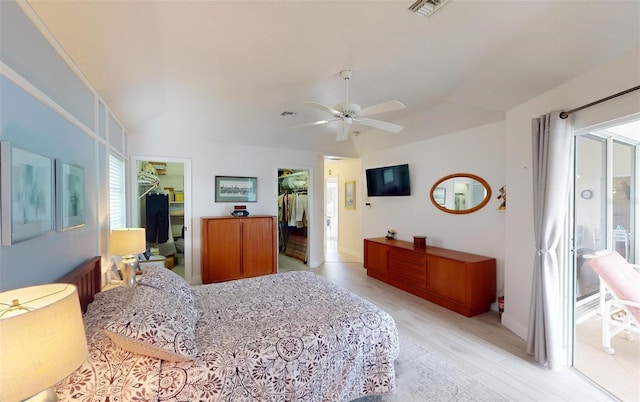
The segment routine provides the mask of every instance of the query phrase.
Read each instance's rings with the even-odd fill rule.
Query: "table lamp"
[[[0,293],[0,401],[21,401],[29,398],[33,401],[57,401],[54,385],[69,375],[83,363],[88,354],[87,346],[80,304],[76,287],[70,284],[55,283],[12,290]]]
[[[111,237],[110,250],[112,255],[123,256],[121,261],[123,281],[125,285],[135,284],[135,277],[138,266],[137,254],[142,253],[146,250],[146,246],[145,229],[141,228],[125,228],[123,229],[113,229],[111,232]]]

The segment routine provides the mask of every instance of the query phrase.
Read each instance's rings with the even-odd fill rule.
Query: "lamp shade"
[[[83,363],[87,356],[88,352],[80,305],[76,286],[68,284],[47,284],[8,291],[0,293],[0,401],[23,400],[51,387],[70,374]]]
[[[111,232],[111,237],[110,250],[112,255],[124,256],[138,254],[146,251],[146,246],[145,229],[141,228],[126,228],[122,229],[113,229]]]

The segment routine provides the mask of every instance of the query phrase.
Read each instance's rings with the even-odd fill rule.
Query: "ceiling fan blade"
[[[331,107],[315,102],[309,101],[303,102],[303,104],[305,104],[315,108],[329,113],[337,117],[341,116],[341,112]]]
[[[292,126],[289,126],[289,128],[299,128],[303,127],[314,126],[328,123],[329,122],[334,120],[322,120],[318,121],[300,124]]]
[[[360,111],[359,116],[365,117],[371,115],[390,111],[397,110],[405,108],[404,104],[397,100],[392,100],[375,105],[371,106],[365,108]]]
[[[369,126],[390,132],[397,133],[403,130],[404,126],[396,124],[378,120],[366,118],[356,120],[361,124]]]
[[[340,123],[338,129],[337,135],[336,137],[336,141],[344,141],[348,139],[349,135],[349,125],[343,118]]]

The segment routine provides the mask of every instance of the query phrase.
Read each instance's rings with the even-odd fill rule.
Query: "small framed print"
[[[80,166],[65,163],[58,159],[56,161],[56,219],[58,231],[63,231],[79,227],[85,224],[84,204],[85,200],[85,185],[84,168]]]
[[[215,176],[215,202],[257,202],[257,177],[252,177],[220,176]]]
[[[1,156],[0,171],[0,176],[2,215],[2,245],[6,246],[30,239],[54,231],[54,190],[53,159],[13,146],[8,142],[1,142],[0,147]]]
[[[355,183],[355,182],[356,181],[349,181],[345,182],[345,209],[350,210],[354,210],[356,207]]]

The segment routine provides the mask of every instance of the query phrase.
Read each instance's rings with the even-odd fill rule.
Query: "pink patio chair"
[[[632,332],[640,333],[640,266],[631,264],[615,251],[604,250],[592,253],[588,256],[588,263],[600,277],[600,311],[603,317],[602,326],[602,343],[607,353],[614,354],[615,350],[611,346],[611,339],[620,332],[624,332],[626,338],[632,340]]]

